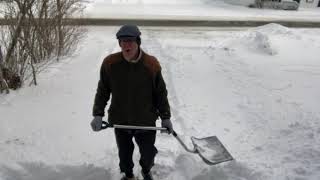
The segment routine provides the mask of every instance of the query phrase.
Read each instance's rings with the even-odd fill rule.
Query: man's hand
[[[93,120],[91,122],[91,126],[93,131],[100,131],[102,128],[102,116],[95,116]]]
[[[172,123],[170,119],[163,119],[161,123],[161,125],[162,127],[167,129],[168,134],[172,133],[173,131],[173,127]],[[167,132],[165,131],[160,131],[163,132]]]

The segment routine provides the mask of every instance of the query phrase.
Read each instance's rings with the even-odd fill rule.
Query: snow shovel
[[[191,153],[199,154],[199,155],[207,165],[215,165],[224,162],[233,160],[233,157],[231,155],[219,140],[216,136],[211,136],[203,138],[199,138],[191,137],[191,140],[193,144],[193,149],[189,149],[186,145],[181,139],[175,131],[173,131],[173,135],[183,147],[185,150]],[[112,128],[127,129],[149,130],[158,130],[167,131],[167,128],[157,127],[136,126],[120,125],[110,125],[107,123],[103,121],[103,124],[102,129]]]

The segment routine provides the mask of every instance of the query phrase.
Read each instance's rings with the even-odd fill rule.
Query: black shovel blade
[[[205,163],[212,165],[218,164],[224,162],[233,160],[233,158],[231,155],[219,140],[216,136],[212,136],[203,138],[198,138],[192,137],[191,139],[194,146],[198,153]]]

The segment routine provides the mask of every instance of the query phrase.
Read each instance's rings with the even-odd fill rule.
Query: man
[[[111,125],[115,124],[120,125],[149,126],[155,126],[159,115],[160,117],[162,127],[167,128],[169,133],[173,132],[172,124],[170,118],[171,117],[170,108],[167,97],[167,89],[161,73],[161,67],[156,58],[145,53],[140,47],[141,41],[140,37],[141,33],[137,26],[133,25],[124,25],[119,30],[116,35],[119,44],[121,48],[121,52],[109,55],[103,61],[100,71],[100,78],[94,102],[93,111],[94,118],[91,123],[92,128],[95,132],[101,130],[102,124],[102,117],[105,115],[104,110],[112,93],[110,108],[108,110],[108,121]],[[120,171],[125,174],[122,180],[134,180],[133,168],[134,164],[132,158],[134,147],[132,139],[134,138],[139,148],[141,157],[139,162],[141,166],[144,180],[153,180],[151,169],[154,164],[154,159],[157,153],[155,145],[156,131],[146,130],[114,129],[118,150]]]

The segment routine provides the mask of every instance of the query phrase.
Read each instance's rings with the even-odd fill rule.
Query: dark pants
[[[158,152],[154,144],[155,144],[156,135],[156,131],[146,130],[133,130],[115,129],[115,135],[118,148],[118,152],[120,163],[119,162],[121,172],[124,172],[130,178],[133,174],[133,170],[134,164],[132,158],[133,153],[134,149],[134,144],[132,140],[133,136],[139,148],[140,154],[140,160],[139,162],[141,166],[144,173],[148,173],[151,169],[154,163],[155,156]]]

